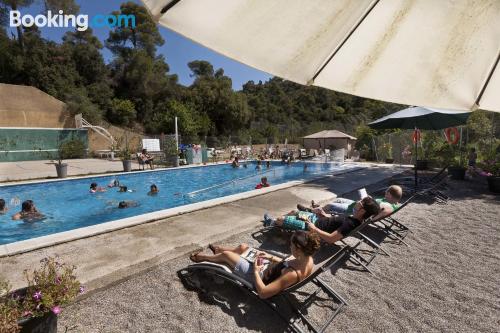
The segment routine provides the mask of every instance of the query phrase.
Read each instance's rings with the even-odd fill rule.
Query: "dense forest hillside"
[[[180,130],[183,135],[193,139],[218,136],[232,136],[234,141],[261,143],[282,140],[296,141],[302,136],[324,129],[338,129],[353,134],[357,125],[396,110],[399,106],[338,93],[320,88],[303,86],[275,77],[266,82],[247,82],[241,91],[233,91],[231,78],[225,75],[223,69],[214,69],[210,63],[202,60],[187,63],[195,80],[190,87],[179,85],[177,76],[169,73],[168,59],[157,53],[157,47],[165,43],[156,26],[144,8],[132,2],[121,4],[120,10],[112,14],[136,15],[136,28],[117,27],[112,30],[103,45],[93,34],[92,30],[67,32],[59,43],[44,39],[36,27],[20,29],[9,37],[6,29],[0,27],[0,82],[34,86],[66,102],[73,113],[83,113],[84,117],[95,124],[105,120],[122,127],[129,127],[152,134],[173,132],[173,117],[179,117]],[[0,1],[0,13],[6,13],[14,6],[29,6],[31,1]],[[72,0],[46,1],[46,5],[64,5],[75,13],[78,9]],[[113,54],[113,60],[107,65],[100,51],[106,46]],[[7,23],[4,15],[0,22]]]

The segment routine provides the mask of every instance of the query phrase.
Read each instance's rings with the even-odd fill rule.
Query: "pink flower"
[[[82,284],[79,288],[79,294],[83,294],[85,292],[85,288]]]
[[[42,297],[42,295],[41,291],[38,291],[33,294],[33,299],[36,301],[40,301]]]
[[[62,280],[60,277],[56,277],[55,282],[55,284],[59,284],[63,281]]]
[[[61,308],[60,307],[56,305],[57,306],[52,307],[51,310],[54,314],[58,315],[61,312]]]

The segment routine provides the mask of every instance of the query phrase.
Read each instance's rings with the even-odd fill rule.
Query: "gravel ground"
[[[363,271],[349,263],[332,272],[324,272],[321,277],[350,303],[328,328],[327,332],[497,332],[500,325],[500,223],[500,198],[487,193],[484,184],[475,182],[451,182],[450,189],[452,200],[446,205],[417,202],[411,204],[397,217],[414,231],[407,238],[408,246],[383,243],[391,257],[379,255],[370,266],[376,276]],[[105,290],[95,292],[67,307],[60,317],[59,331],[91,332],[284,332],[285,326],[266,306],[227,283],[207,283],[205,293],[186,290],[175,273],[189,263],[187,256],[168,262]],[[316,320],[329,311],[328,302],[319,300],[308,313]],[[242,242],[259,245],[247,234],[231,237],[225,243],[235,245]],[[286,245],[286,240],[276,237],[277,249]]]

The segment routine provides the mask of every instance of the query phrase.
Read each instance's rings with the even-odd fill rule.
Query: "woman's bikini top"
[[[300,277],[298,272],[296,269],[289,265],[289,261],[285,260],[283,260],[277,264],[272,266],[269,268],[264,273],[263,279],[262,279],[265,285],[269,284],[270,283],[279,278],[282,274],[283,269],[290,268],[294,270],[296,272],[297,276],[297,282],[301,281],[300,280]]]

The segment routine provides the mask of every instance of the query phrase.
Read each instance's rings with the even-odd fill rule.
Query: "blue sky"
[[[179,75],[179,82],[184,85],[189,85],[192,81],[187,63],[194,60],[205,60],[210,62],[215,68],[223,68],[226,75],[232,78],[233,84],[233,89],[239,90],[243,84],[250,80],[257,82],[260,80],[265,81],[271,77],[269,74],[259,71],[220,55],[177,34],[163,27],[159,27],[160,32],[166,42],[162,47],[158,48],[158,54],[163,54],[170,67],[170,73]],[[118,10],[123,0],[75,0],[80,6],[80,13],[89,15],[91,17],[97,14],[108,14],[115,10]],[[72,29],[58,28],[41,28],[43,37],[49,39],[59,42],[66,31]],[[43,7],[38,3],[29,8],[21,9],[21,14],[37,14],[43,11]],[[95,28],[92,32],[103,42],[108,36],[109,32],[109,28]],[[112,53],[108,50],[103,48],[102,53],[108,63],[112,58]],[[139,0],[131,0],[135,3],[142,4]]]

